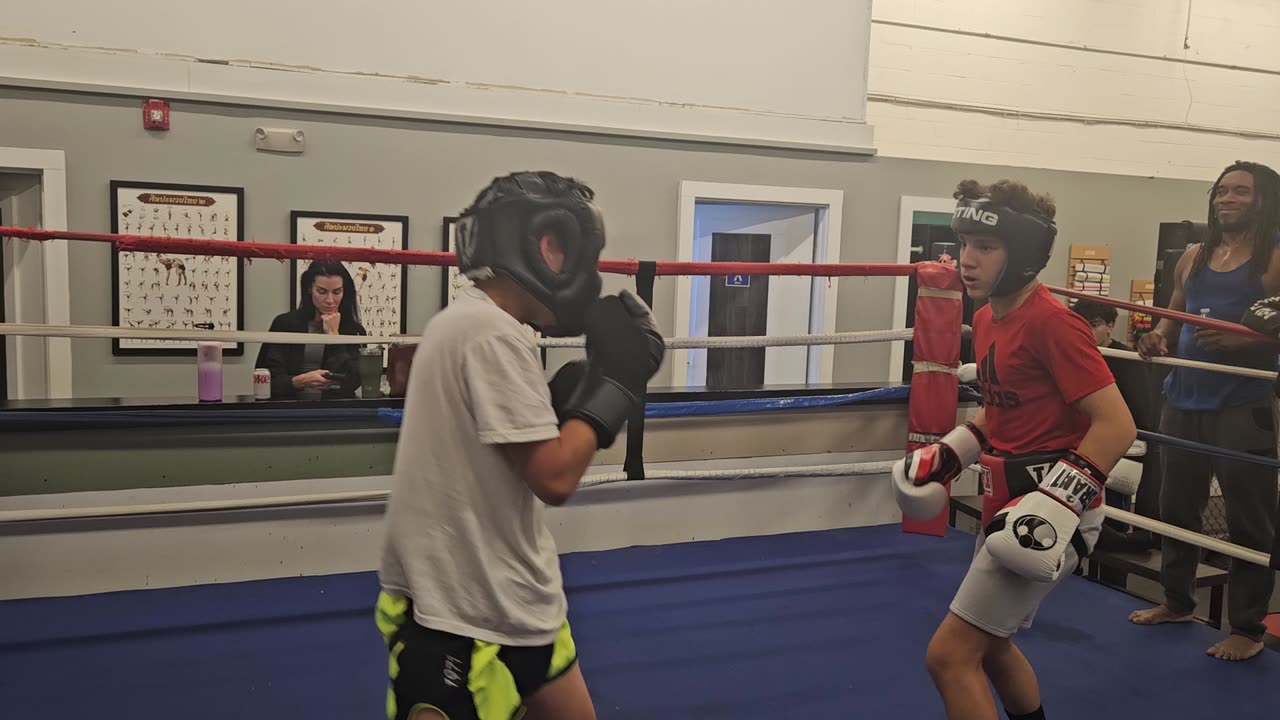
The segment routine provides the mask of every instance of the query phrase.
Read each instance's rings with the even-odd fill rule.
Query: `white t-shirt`
[[[559,431],[536,345],[527,329],[473,286],[427,324],[412,363],[396,457],[380,576],[383,589],[413,598],[415,620],[423,626],[483,641],[512,646],[551,645],[567,614],[556,546],[543,520],[544,506],[512,468],[497,445],[540,441],[558,437]]]

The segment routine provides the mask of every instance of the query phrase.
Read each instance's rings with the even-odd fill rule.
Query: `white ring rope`
[[[58,508],[0,511],[0,524],[29,522],[72,521],[182,514],[381,503],[385,503],[390,494],[386,489],[278,497],[253,498],[90,508]],[[801,477],[847,477],[887,474],[895,461],[870,462],[775,468],[735,469],[709,471],[695,470],[660,470],[647,473],[645,480],[718,480],[723,481]],[[1270,557],[1265,553],[1106,505],[1106,516],[1159,534],[1262,567],[1270,567]],[[626,472],[611,472],[585,476],[580,483],[580,489],[627,481]]]
[[[1270,557],[1265,553],[1241,546],[1117,508],[1105,506],[1105,516],[1180,541],[1266,568],[1270,567]]]
[[[194,329],[159,329],[80,325],[55,325],[16,323],[0,323],[0,335],[72,338],[111,338],[203,342],[345,345],[382,345],[419,344],[421,336],[362,336],[246,331],[221,331]],[[736,336],[667,338],[667,349],[742,348],[850,344],[912,340],[912,329],[895,329],[795,336]],[[579,348],[585,346],[584,338],[539,338],[538,346],[550,348]]]
[[[65,520],[78,520],[263,509],[385,502],[390,494],[386,489],[278,497],[252,498],[90,508],[59,508],[0,511],[0,524],[22,522]],[[730,480],[802,477],[840,477],[884,474],[889,472],[894,461],[769,468],[735,469],[709,471],[693,470],[661,470],[647,471],[644,480]],[[581,479],[580,489],[621,482],[628,479],[625,471],[587,475]]]
[[[1106,357],[1113,357],[1132,361],[1216,372],[1226,374],[1273,381],[1277,379],[1278,372],[1259,369],[1218,364],[1173,357],[1158,357],[1144,358],[1136,352],[1100,347],[1099,352]],[[975,368],[973,362],[961,367]]]
[[[660,470],[653,472],[646,470],[645,480],[732,480],[801,477],[839,477],[884,474],[890,471],[895,461],[872,462],[789,467],[785,468],[765,468],[714,470]],[[587,476],[580,482],[581,487],[589,487],[627,480],[626,472],[615,472]]]
[[[1277,379],[1277,372],[1251,368],[1247,368],[1217,364],[1172,357],[1159,357],[1143,358],[1136,352],[1100,347],[1101,354],[1105,356],[1158,364],[1220,372],[1221,373],[1261,379],[1273,380]]]
[[[0,335],[69,338],[108,338],[206,342],[343,345],[411,345],[420,343],[420,336],[380,337],[248,331],[220,331],[193,329],[160,329],[81,325],[54,325],[27,323],[0,323]],[[667,338],[667,349],[748,348],[852,344],[899,341],[910,341],[913,337],[913,329],[899,329],[791,336],[740,336]],[[1098,348],[1104,356],[1149,363],[1211,371],[1259,379],[1276,380],[1277,372],[1252,368],[1245,368],[1170,357],[1142,358],[1137,352],[1105,348]],[[585,343],[582,337],[572,338],[540,338],[536,341],[541,348],[581,348]]]
[[[229,342],[291,344],[354,345],[379,344],[417,344],[421,339],[417,336],[391,337],[379,337],[325,334],[245,331],[220,331],[191,328],[183,329],[161,329],[82,325],[52,325],[28,323],[0,323],[0,335],[66,338],[106,338],[200,342]]]
[[[807,346],[831,344],[852,344],[912,340],[913,329],[896,329],[892,330],[864,331],[796,336],[734,336],[666,338],[667,350],[687,349]],[[551,348],[584,347],[585,341],[581,338],[543,338],[538,341],[539,346]]]

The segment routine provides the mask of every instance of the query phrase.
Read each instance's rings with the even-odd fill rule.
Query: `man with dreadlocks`
[[[1177,264],[1169,309],[1236,323],[1260,300],[1280,294],[1280,252],[1276,252],[1280,231],[1280,175],[1265,165],[1239,161],[1224,169],[1210,192],[1207,240],[1189,246]],[[1229,534],[1232,542],[1267,553],[1274,540],[1273,514],[1278,500],[1275,469],[1257,464],[1212,457],[1166,445],[1162,447],[1164,472],[1160,504],[1163,521],[1198,532],[1214,475],[1224,496]],[[1161,431],[1171,436],[1272,458],[1276,457],[1276,438],[1270,403],[1270,382],[1178,366],[1168,376],[1164,389],[1167,402],[1161,418]],[[1276,348],[1240,335],[1199,328],[1165,319],[1139,341],[1138,350],[1144,357],[1168,355],[1173,344],[1180,358],[1275,371]],[[1273,588],[1274,570],[1233,559],[1229,574],[1228,615],[1232,633],[1206,652],[1223,660],[1247,660],[1263,649],[1264,620]],[[1199,547],[1163,538],[1161,577],[1166,599],[1161,606],[1132,613],[1130,620],[1142,625],[1190,621],[1196,602],[1193,586],[1200,555]]]

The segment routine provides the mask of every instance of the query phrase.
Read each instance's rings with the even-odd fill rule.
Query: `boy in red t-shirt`
[[[1019,628],[1028,627],[1041,601],[1091,550],[1101,528],[1103,489],[1108,480],[1141,468],[1123,458],[1136,436],[1135,425],[1085,321],[1051,296],[1035,277],[1048,262],[1056,234],[1054,201],[1018,183],[1002,181],[988,187],[968,179],[959,185],[952,227],[961,242],[960,271],[969,297],[989,303],[977,311],[972,325],[978,377],[985,406],[975,417],[933,444],[908,454],[893,470],[895,494],[905,515],[922,519],[935,517],[948,503],[946,485],[971,464],[981,461],[983,492],[983,527],[971,566],[926,652],[926,662],[951,720],[993,720],[999,716],[987,682],[995,688],[1010,720],[1045,719],[1035,672],[1010,638]]]

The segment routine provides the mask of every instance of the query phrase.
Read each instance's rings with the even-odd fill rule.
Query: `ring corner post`
[[[917,294],[914,311],[912,373],[908,404],[908,427],[907,452],[938,440],[955,426],[958,409],[958,372],[963,314],[962,296],[963,290],[957,268],[949,264],[933,262],[916,263]],[[936,517],[922,521],[904,517],[902,525],[904,532],[941,536],[945,534],[948,513],[945,507]]]

